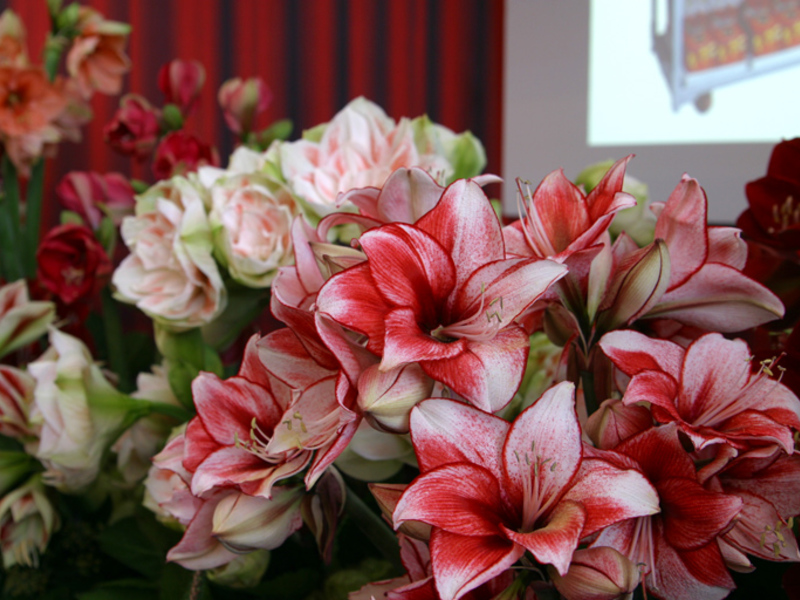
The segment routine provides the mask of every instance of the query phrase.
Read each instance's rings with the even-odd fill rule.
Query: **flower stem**
[[[28,182],[26,204],[24,238],[24,245],[25,273],[28,278],[32,279],[36,277],[37,265],[36,255],[38,248],[40,231],[44,173],[44,160],[40,157],[32,169],[30,178]]]
[[[584,395],[584,399],[587,415],[591,415],[598,409],[599,405],[596,397],[594,381],[594,373],[590,370],[581,370],[580,376]]]
[[[122,329],[116,303],[112,298],[110,289],[107,285],[101,292],[102,304],[102,320],[110,367],[119,376],[119,386],[121,390],[127,392],[132,389],[132,383],[125,354]]]
[[[398,573],[403,573],[404,569],[400,558],[398,541],[396,536],[383,520],[364,503],[348,485],[346,491],[346,499],[344,510],[348,515],[379,551],[386,560],[390,562]]]
[[[3,278],[8,282],[16,281],[22,277],[23,269],[20,259],[21,255],[17,241],[17,235],[21,228],[19,213],[19,190],[16,169],[6,154],[2,159],[2,171],[3,193],[0,203],[0,251],[2,255]]]

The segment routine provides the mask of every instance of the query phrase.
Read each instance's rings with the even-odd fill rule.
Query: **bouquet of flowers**
[[[94,92],[120,93],[127,28],[91,10],[50,0],[52,30],[39,68],[22,52],[23,24],[8,10],[0,19],[0,142],[3,148],[0,252],[0,542],[4,598],[115,598],[502,599],[723,598],[754,581],[763,589],[791,589],[794,573],[778,563],[800,561],[793,518],[800,513],[800,399],[798,204],[800,141],[778,144],[764,179],[747,185],[750,207],[736,227],[707,227],[707,199],[699,183],[685,174],[665,202],[647,203],[647,187],[625,174],[632,157],[590,167],[572,183],[559,169],[534,188],[519,180],[519,218],[506,218],[482,188],[500,179],[487,173],[481,142],[420,117],[396,121],[363,97],[349,103],[331,119],[290,142],[291,122],[257,125],[271,94],[261,79],[227,81],[219,90],[220,107],[240,144],[222,169],[217,151],[187,129],[206,73],[198,62],[172,60],[158,74],[165,105],[129,93],[105,131],[109,146],[140,161],[152,158],[153,184],[112,173],[72,172],[57,185],[61,222],[39,239],[44,158],[90,118],[85,100]]]

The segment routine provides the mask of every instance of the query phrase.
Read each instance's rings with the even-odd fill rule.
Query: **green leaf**
[[[162,121],[166,131],[175,131],[180,130],[183,126],[184,121],[183,116],[178,106],[174,104],[168,104],[162,108]]]
[[[282,119],[273,123],[268,127],[257,134],[257,142],[260,148],[265,149],[269,147],[274,140],[284,140],[288,139],[292,132],[293,128],[293,122],[289,119]]]
[[[98,585],[92,590],[82,593],[76,595],[77,600],[152,600],[156,588],[153,583],[148,582],[136,579],[126,579],[103,583]]]
[[[190,571],[174,563],[165,565],[159,584],[159,600],[208,600],[212,599],[208,583],[202,573]],[[193,595],[193,585],[196,586]]]
[[[83,218],[76,212],[67,210],[63,210],[59,217],[60,224],[64,225],[69,224],[80,225],[84,225]]]
[[[163,546],[152,539],[154,531],[149,527],[149,537],[146,533],[148,519],[132,517],[119,521],[102,531],[98,537],[101,550],[126,566],[140,573],[150,579],[158,579],[164,567],[166,550]]]
[[[24,231],[24,262],[26,277],[31,278],[36,278],[37,264],[36,256],[39,244],[41,219],[44,176],[44,158],[39,158],[32,168],[27,187],[26,206],[25,213],[26,219]]]
[[[257,586],[246,591],[258,596],[263,600],[291,600],[305,597],[319,586],[321,578],[320,571],[310,568],[306,568],[295,571],[289,572],[263,582]]]
[[[192,366],[184,363],[169,361],[167,376],[171,390],[184,407],[194,410],[194,406],[191,388],[191,384],[194,378],[199,374],[199,370]]]

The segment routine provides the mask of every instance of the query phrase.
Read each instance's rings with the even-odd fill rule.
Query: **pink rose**
[[[356,188],[381,187],[392,172],[401,167],[419,166],[438,172],[450,169],[445,160],[432,154],[422,154],[415,145],[414,130],[411,120],[404,119],[397,123],[385,114],[381,108],[362,97],[352,101],[325,126],[324,131],[316,140],[307,138],[280,145],[280,158],[283,175],[294,193],[308,203],[312,210],[322,217],[336,209],[338,194]]]
[[[233,279],[249,287],[264,288],[269,286],[277,273],[278,268],[293,263],[293,257],[290,232],[295,212],[294,202],[285,187],[270,180],[252,175],[239,175],[227,179],[221,184],[214,185],[211,191],[213,207],[209,218],[213,229],[219,258],[227,267]]]
[[[118,300],[135,304],[152,319],[174,330],[184,330],[210,323],[223,310],[226,300],[226,291],[215,260],[212,255],[212,235],[204,205],[205,191],[185,179],[177,177],[158,184],[137,198],[136,216],[126,218],[122,223],[121,234],[130,252],[114,273],[113,280]]]
[[[158,179],[167,179],[176,175],[184,175],[190,172],[195,172],[200,166],[219,166],[220,162],[216,148],[205,143],[195,136],[183,130],[168,133],[161,141],[157,148],[153,164],[153,172]]]
[[[111,121],[104,128],[105,141],[115,150],[122,154],[136,157],[139,161],[149,156],[158,142],[160,114],[159,110],[151,106],[145,98],[134,94],[128,94],[121,99],[119,108]]]
[[[126,214],[132,214],[135,202],[133,189],[125,177],[119,173],[113,173],[101,174],[93,172],[82,172],[74,171],[67,174],[59,183],[55,190],[56,195],[63,206],[67,209],[77,213],[95,230],[99,227],[105,212],[111,215],[115,225],[119,225]]]

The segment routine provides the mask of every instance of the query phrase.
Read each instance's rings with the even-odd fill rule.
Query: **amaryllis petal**
[[[725,421],[717,427],[727,439],[733,442],[740,441],[750,441],[763,442],[771,440],[781,445],[785,452],[794,452],[795,443],[792,430],[783,423],[775,420],[760,412],[744,410]]]
[[[319,311],[349,328],[368,336],[368,347],[378,353],[382,352],[384,341],[384,319],[389,307],[378,291],[369,269],[369,265],[365,263],[341,272],[331,278],[320,291],[316,303]]]
[[[234,377],[223,381],[213,374],[201,373],[192,383],[192,393],[199,417],[208,433],[218,444],[233,445],[237,439],[249,441],[252,422],[254,418],[267,422],[275,422],[282,412],[269,391],[241,377]]]
[[[616,161],[606,173],[601,180],[588,195],[586,200],[589,210],[590,219],[596,220],[605,215],[636,204],[636,200],[631,195],[621,191],[624,184],[625,169],[634,155],[629,155]]]
[[[191,484],[192,493],[199,497],[215,487],[222,487],[254,481],[261,483],[261,480],[267,478],[275,470],[275,466],[265,462],[257,456],[242,448],[234,446],[224,446],[210,454],[198,465],[193,474]]]
[[[647,314],[645,318],[674,318],[684,324],[724,333],[739,331],[756,326],[783,316],[784,308],[780,300],[769,290],[732,267],[715,263],[707,263],[682,285],[667,292],[656,306]]]
[[[689,550],[696,549],[711,542],[721,531],[730,525],[741,509],[742,503],[741,499],[735,496],[706,491],[696,481],[682,478],[667,478],[656,483],[656,488],[661,498],[665,538],[671,546],[680,550]]]
[[[722,559],[720,551],[715,543],[709,544],[690,552],[679,552],[667,544],[663,536],[655,536],[655,551],[658,557],[657,565],[648,578],[648,588],[658,595],[667,595],[670,599],[681,600],[720,600],[728,595],[735,585]]]
[[[507,540],[496,537],[487,537],[463,536],[440,530],[434,530],[431,536],[430,548],[435,582],[441,600],[456,600],[465,594],[502,573],[514,564],[524,553],[524,548]]]
[[[488,320],[497,320],[497,327],[505,327],[513,321],[555,282],[563,277],[567,271],[566,267],[552,261],[535,259],[507,259],[488,264],[475,271],[463,287],[458,296],[454,311],[461,314],[473,314],[482,309]]]
[[[416,222],[416,226],[440,242],[448,252],[456,268],[456,288],[460,286],[476,269],[486,263],[505,258],[503,240],[499,222],[491,206],[481,188],[474,182],[467,180],[458,180],[447,188],[436,207]]]
[[[740,271],[744,269],[746,263],[748,250],[746,242],[741,237],[741,230],[733,227],[709,227],[707,231],[709,242],[709,249],[708,262],[719,263],[730,266]]]
[[[699,270],[707,260],[708,252],[708,241],[706,236],[707,210],[707,203],[704,192],[697,181],[685,175],[665,204],[656,224],[654,237],[665,240],[670,251],[671,267],[670,289],[674,289],[686,282],[689,277]]]
[[[501,456],[503,444],[510,426],[508,422],[485,412],[466,406],[460,402],[444,399],[430,399],[419,404],[412,410],[410,419],[412,440],[417,453],[420,470],[426,472],[446,464],[467,462],[485,467],[500,480],[502,476]]]
[[[195,417],[187,425],[184,439],[185,449],[183,461],[184,468],[190,472],[194,472],[197,467],[208,455],[219,447],[218,443],[210,436],[199,418]]]
[[[385,222],[391,222],[414,223],[425,214],[435,207],[442,195],[444,188],[438,185],[427,171],[416,167],[408,169],[402,168],[392,173],[384,185],[377,202],[377,206],[381,219]]]
[[[229,562],[235,558],[236,554],[228,550],[211,535],[213,513],[219,500],[226,494],[222,494],[211,500],[207,500],[200,508],[195,516],[189,524],[180,542],[169,551],[166,557],[168,561],[176,562],[188,570],[203,570],[215,568]]]
[[[419,362],[423,369],[430,377],[445,384],[479,408],[488,412],[495,412],[508,404],[519,386],[522,378],[527,360],[529,340],[527,334],[518,325],[513,325],[501,331],[488,342],[475,342],[467,344],[465,350],[460,354],[448,360],[430,361]]]
[[[539,514],[542,508],[552,505],[563,493],[577,471],[582,457],[580,429],[575,411],[574,384],[563,382],[546,391],[538,401],[519,415],[512,425],[503,450],[503,457],[507,478],[506,488],[515,506],[529,506]],[[532,525],[536,515],[526,515],[522,519],[530,522],[526,526]]]
[[[576,239],[589,227],[590,221],[589,212],[582,193],[575,185],[568,180],[560,168],[546,176],[536,189],[534,196],[535,201],[530,204],[534,214],[527,218],[527,224],[536,232],[530,237],[537,242],[539,256],[554,256],[567,249],[572,241]]]
[[[676,380],[669,375],[660,371],[643,371],[633,377],[625,391],[623,402],[627,405],[633,405],[639,402],[649,402],[664,409],[675,419],[679,420],[680,416],[675,404],[679,389]]]
[[[724,540],[739,550],[766,560],[800,561],[800,554],[795,536],[789,527],[785,524],[773,505],[764,497],[746,492],[738,491],[737,496],[743,500],[742,508],[732,529],[724,535]]]
[[[633,376],[644,370],[659,370],[669,374],[677,380],[680,375],[684,353],[680,347],[673,343],[667,341],[655,339],[631,330],[609,332],[600,340],[599,344],[604,353],[613,361],[616,367],[623,371],[626,375]]]
[[[264,369],[268,365],[269,373],[291,388],[296,389],[303,389],[325,377],[331,375],[331,371],[318,363],[310,354],[297,335],[289,328],[284,328],[270,333],[258,341],[257,346],[259,361]]]
[[[563,498],[579,502],[586,509],[586,520],[581,537],[588,536],[613,523],[627,519],[655,514],[659,511],[659,500],[657,492],[642,474],[633,469],[625,470],[620,469],[603,460],[584,458],[574,484]]]
[[[392,305],[412,308],[415,314],[427,316],[449,296],[455,284],[456,268],[447,252],[438,241],[417,228],[401,224],[390,224],[363,234],[359,241],[370,262],[370,274],[381,295]],[[426,322],[432,319],[423,317]]]
[[[573,501],[563,500],[557,505],[545,526],[530,532],[517,532],[506,530],[506,534],[509,539],[529,550],[539,563],[553,565],[561,575],[567,574],[573,553],[579,542],[586,520],[586,511],[582,504]]]
[[[501,536],[499,524],[504,518],[497,512],[502,506],[499,483],[492,473],[480,466],[464,463],[441,466],[419,476],[403,494],[394,511],[393,518],[395,528],[406,521],[422,521],[451,533],[467,536]]]
[[[746,343],[741,340],[726,341],[718,334],[710,334],[700,338],[689,346],[684,357],[681,379],[681,393],[677,403],[678,409],[686,421],[693,423],[706,412],[715,411],[731,403],[745,386],[749,377],[749,368],[742,368],[750,363],[751,355]]]
[[[227,548],[235,552],[245,552],[258,548],[271,550],[281,546],[288,536],[301,527],[303,523],[299,505],[303,495],[303,488],[275,488],[273,498],[254,497],[239,493],[228,495],[220,501],[214,512],[212,522],[212,534]]]
[[[725,489],[730,492],[744,491],[766,498],[774,506],[783,520],[800,514],[800,454],[783,455],[767,466],[754,472],[750,471],[742,465],[738,465],[726,473],[725,482]]]
[[[381,363],[381,370],[390,370],[406,363],[426,361],[438,361],[456,358],[468,350],[469,346],[467,339],[458,339],[448,342],[437,339],[420,329],[416,314],[412,309],[403,307],[392,310],[385,315],[385,341]]]

